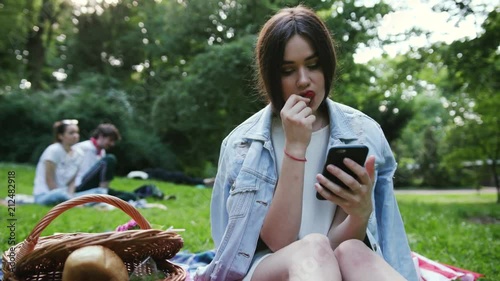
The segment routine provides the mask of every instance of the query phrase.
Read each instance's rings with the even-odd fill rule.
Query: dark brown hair
[[[320,66],[324,76],[325,82],[325,100],[330,90],[336,69],[336,55],[331,35],[323,21],[312,10],[301,5],[291,8],[285,8],[281,10],[268,20],[262,28],[260,32],[255,50],[259,90],[271,103],[275,111],[279,112],[285,104],[282,91],[281,80],[281,69],[284,57],[284,52],[287,42],[295,35],[299,35],[305,38],[310,42],[318,56]]]
[[[53,125],[53,130],[54,142],[61,142],[60,138],[59,140],[59,135],[64,134],[66,130],[66,128],[70,125],[78,125],[78,120],[74,119],[63,119],[65,120],[56,121]]]
[[[97,138],[101,135],[101,136],[106,137],[111,137],[114,141],[118,141],[121,140],[121,136],[118,129],[112,124],[106,123],[105,123],[98,125],[98,126],[94,131],[92,134],[92,137]]]

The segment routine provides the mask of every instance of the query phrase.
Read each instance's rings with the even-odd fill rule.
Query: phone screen
[[[368,154],[368,147],[364,145],[345,145],[343,146],[338,146],[330,148],[328,153],[326,162],[322,173],[326,178],[330,180],[334,183],[344,188],[348,188],[343,182],[326,170],[327,165],[332,164],[336,166],[342,170],[357,179],[357,176],[348,168],[347,168],[343,162],[343,158],[348,158],[354,161],[363,167],[365,162]],[[318,193],[316,195],[317,199],[322,200],[326,199]]]

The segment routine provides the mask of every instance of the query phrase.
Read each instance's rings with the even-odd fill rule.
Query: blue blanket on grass
[[[188,275],[185,281],[191,281],[198,267],[204,266],[210,263],[213,259],[215,255],[215,251],[211,250],[205,252],[195,253],[195,254],[187,252],[181,251],[173,258],[170,261],[182,267],[187,271]]]

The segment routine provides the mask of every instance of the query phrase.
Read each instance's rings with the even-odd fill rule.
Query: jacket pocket
[[[250,208],[256,193],[258,189],[257,185],[257,181],[256,177],[246,172],[241,172],[233,183],[230,190],[229,195],[227,202],[227,208],[229,216],[229,219],[233,219],[238,218],[245,216],[249,213]]]

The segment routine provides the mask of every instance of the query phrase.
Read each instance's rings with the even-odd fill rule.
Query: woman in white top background
[[[82,155],[80,151],[71,147],[78,142],[80,138],[79,134],[78,121],[67,119],[55,122],[53,126],[54,142],[45,149],[38,162],[36,169],[33,194],[35,198],[35,203],[45,205],[54,205],[68,200],[73,197],[80,196],[85,194],[106,193],[106,190],[102,188],[96,188],[83,192],[75,193],[75,177],[82,162]]]

